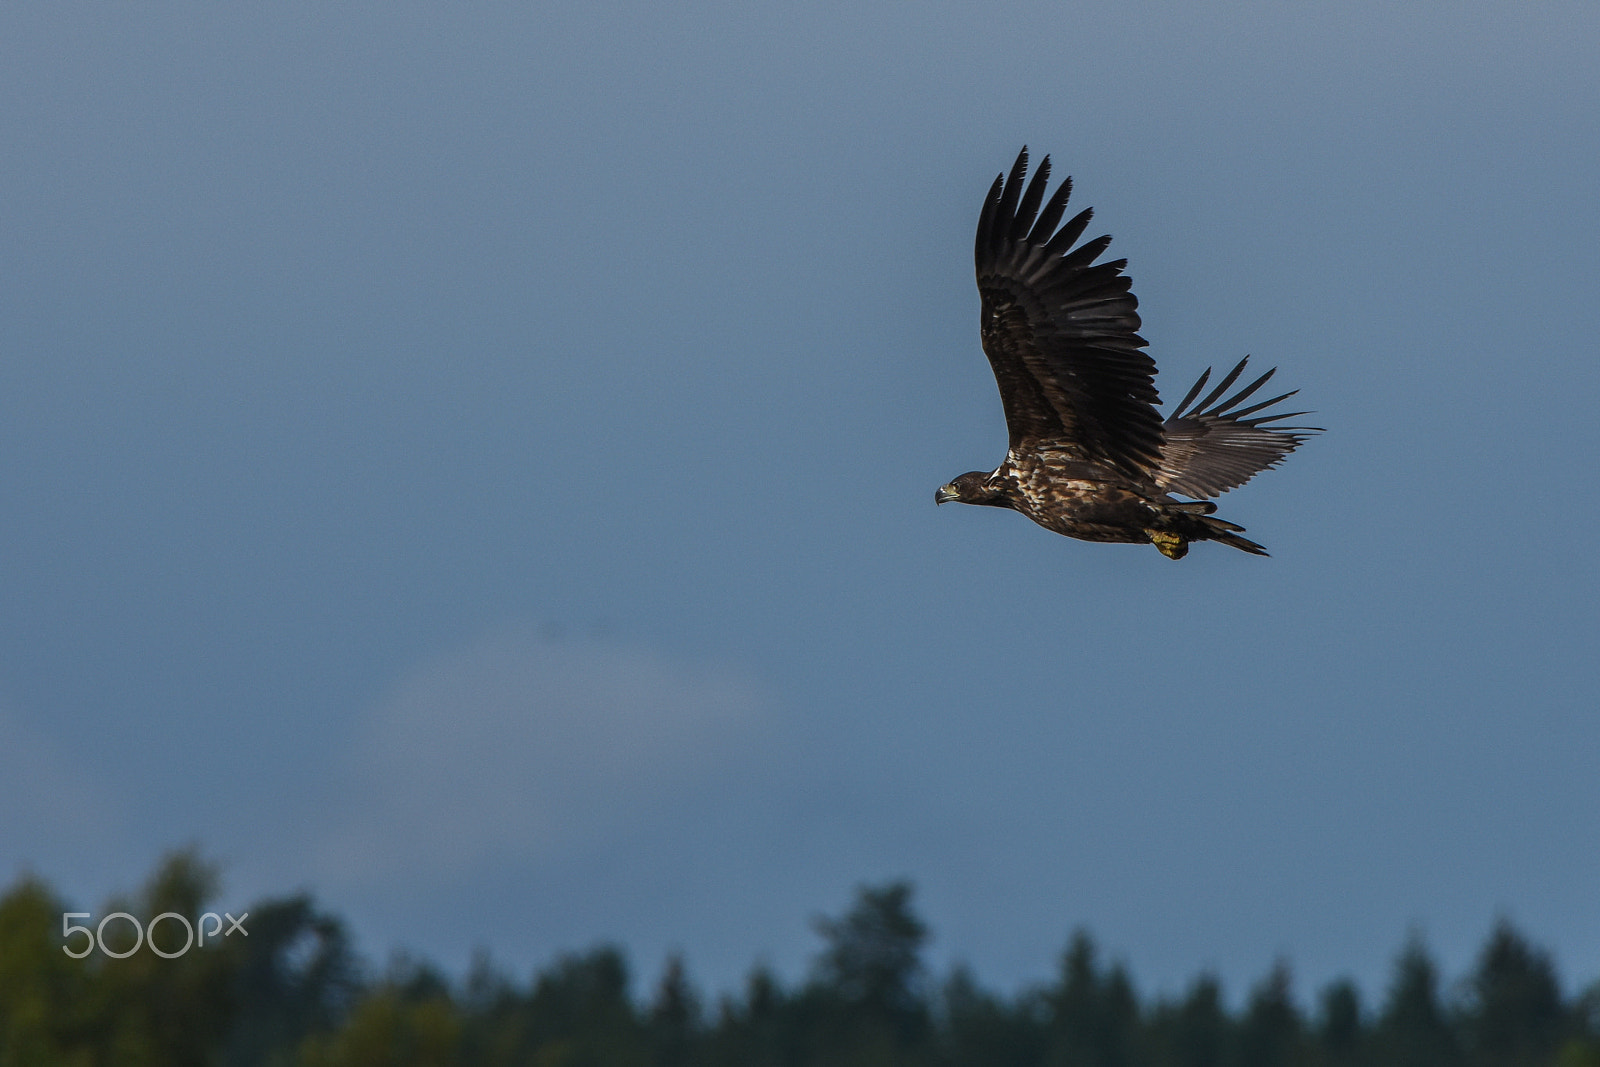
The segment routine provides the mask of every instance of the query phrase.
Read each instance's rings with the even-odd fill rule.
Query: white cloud
[[[353,755],[350,808],[333,819],[318,858],[323,878],[347,884],[397,874],[433,881],[468,871],[487,861],[544,856],[568,843],[617,829],[750,749],[766,704],[755,686],[730,672],[686,667],[646,650],[593,642],[547,640],[530,629],[492,635],[425,664],[401,681],[369,718]]]

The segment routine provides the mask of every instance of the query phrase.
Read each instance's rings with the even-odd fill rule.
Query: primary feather
[[[1163,490],[1201,499],[1214,497],[1242,485],[1257,473],[1276,465],[1319,428],[1273,425],[1307,412],[1283,412],[1249,417],[1296,394],[1296,390],[1241,408],[1235,406],[1254,395],[1276,372],[1271,369],[1227,399],[1216,401],[1239,377],[1249,360],[1246,356],[1205,399],[1189,407],[1212,373],[1207,369],[1163,424],[1164,438],[1161,463],[1155,482]]]

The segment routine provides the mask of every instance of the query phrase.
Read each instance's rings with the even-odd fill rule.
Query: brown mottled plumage
[[[983,344],[999,386],[1010,437],[1006,459],[995,471],[966,473],[937,490],[936,500],[1013,508],[1056,533],[1090,541],[1152,543],[1169,558],[1182,558],[1190,541],[1213,540],[1265,556],[1263,547],[1238,535],[1244,528],[1211,516],[1216,506],[1205,499],[1241,485],[1256,473],[1278,463],[1318,428],[1280,425],[1302,412],[1256,415],[1294,393],[1239,407],[1273,376],[1271,370],[1224,399],[1247,365],[1243,359],[1207,396],[1195,402],[1210,376],[1209,368],[1164,422],[1156,411],[1155,364],[1147,354],[1124,260],[1095,263],[1111,240],[1107,235],[1073,247],[1093,215],[1089,209],[1061,224],[1071,187],[1070,177],[1045,201],[1050,165],[1046,156],[1027,185],[1026,147],[1007,176],[997,178],[983,207],[974,244]],[[1171,492],[1199,499],[1178,501]]]

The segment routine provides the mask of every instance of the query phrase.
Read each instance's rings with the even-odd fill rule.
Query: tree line
[[[815,922],[822,945],[806,978],[788,985],[758,966],[739,991],[710,998],[696,988],[676,957],[642,996],[635,996],[626,957],[610,945],[562,955],[521,983],[482,958],[457,982],[422,961],[399,957],[377,972],[356,957],[343,924],[302,894],[251,905],[247,935],[185,941],[185,924],[161,915],[200,916],[217,887],[215,872],[190,852],[164,859],[138,895],[109,902],[99,916],[127,913],[97,935],[62,936],[68,907],[43,881],[23,877],[0,898],[0,1067],[524,1067],[1341,1067],[1600,1067],[1600,982],[1564,995],[1549,956],[1503,920],[1490,933],[1470,972],[1447,987],[1425,946],[1415,938],[1402,947],[1382,999],[1370,1006],[1352,981],[1337,980],[1319,991],[1309,1012],[1298,1005],[1286,964],[1277,965],[1231,1010],[1217,978],[1202,973],[1180,997],[1142,999],[1123,965],[1103,960],[1088,932],[1073,934],[1052,980],[1008,996],[987,989],[964,966],[936,979],[922,959],[930,930],[913,908],[909,882],[862,887],[844,915]],[[149,943],[135,951],[135,923]]]

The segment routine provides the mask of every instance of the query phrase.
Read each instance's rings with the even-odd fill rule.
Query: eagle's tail
[[[1215,505],[1208,502],[1180,502],[1168,513],[1168,521],[1160,528],[1153,528],[1146,531],[1152,543],[1168,558],[1179,559],[1186,555],[1189,542],[1209,540],[1228,545],[1245,552],[1264,556],[1269,555],[1264,547],[1239,535],[1245,528],[1212,516],[1209,512],[1215,510]]]
[[[1209,516],[1198,517],[1198,524],[1203,525],[1206,531],[1202,539],[1215,541],[1249,553],[1264,556],[1270,555],[1263,546],[1239,535],[1245,529],[1230,522]]]

